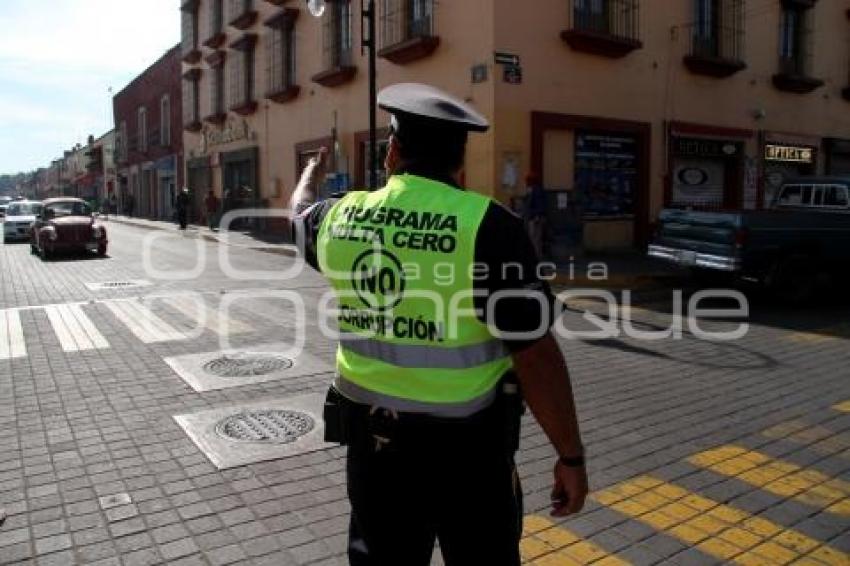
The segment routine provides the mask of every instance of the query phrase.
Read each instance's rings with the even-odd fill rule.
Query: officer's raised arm
[[[302,174],[298,184],[293,192],[290,202],[290,208],[295,214],[299,214],[305,209],[316,202],[318,193],[318,188],[319,184],[324,178],[326,170],[327,152],[327,148],[321,148],[317,155],[310,159]]]

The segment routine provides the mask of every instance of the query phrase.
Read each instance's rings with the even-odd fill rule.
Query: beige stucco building
[[[377,72],[379,86],[405,81],[432,83],[469,101],[493,121],[489,133],[470,137],[465,184],[511,205],[521,200],[526,172],[538,172],[549,195],[549,231],[554,255],[588,249],[628,248],[646,240],[655,214],[665,205],[703,208],[763,206],[781,180],[795,174],[850,173],[850,17],[846,0],[535,0],[529,3],[510,0],[377,0],[379,58]],[[361,52],[360,2],[333,0],[320,20],[312,17],[301,0],[190,0],[183,2],[184,145],[187,182],[199,197],[209,188],[229,197],[229,206],[284,206],[307,156],[323,145],[334,148],[337,185],[365,185],[368,130],[367,58]],[[379,127],[389,120],[381,111]]]

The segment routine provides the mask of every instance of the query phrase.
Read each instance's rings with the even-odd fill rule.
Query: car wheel
[[[102,257],[106,256],[107,250],[107,249],[106,245],[102,245],[98,247],[97,253],[98,257]]]
[[[43,261],[48,261],[52,256],[53,255],[44,244],[41,248],[40,251],[40,256]]]
[[[32,255],[36,255],[38,252],[36,246],[35,247],[34,243],[30,242],[30,252]]]

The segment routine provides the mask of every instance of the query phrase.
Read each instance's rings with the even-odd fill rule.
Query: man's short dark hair
[[[402,161],[407,168],[450,174],[455,172],[463,166],[468,132],[464,128],[449,122],[406,115],[398,115],[393,124],[392,133],[398,142],[399,152]]]

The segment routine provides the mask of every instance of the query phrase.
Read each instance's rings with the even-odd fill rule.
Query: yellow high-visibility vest
[[[473,269],[477,233],[492,200],[484,196],[414,175],[392,176],[385,188],[374,192],[351,192],[334,205],[322,222],[317,241],[317,257],[322,273],[327,277],[337,296],[340,343],[337,354],[337,389],[355,401],[402,411],[461,417],[475,413],[492,403],[500,379],[513,365],[505,347],[476,316],[473,297]]]

